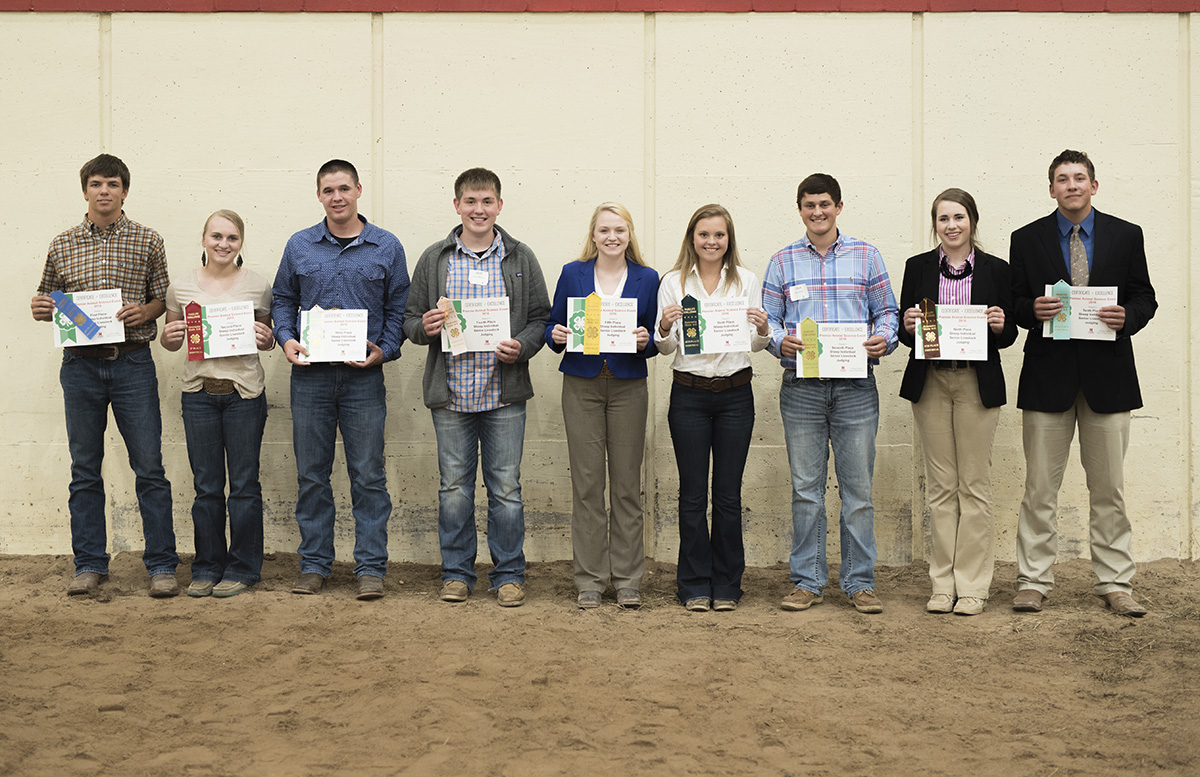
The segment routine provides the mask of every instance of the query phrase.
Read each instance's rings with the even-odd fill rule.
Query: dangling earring
[[[243,264],[243,260],[241,255],[240,252],[236,259],[236,266],[240,268]]]
[[[202,250],[201,262],[202,266],[206,266],[207,262],[207,255],[206,251]]]

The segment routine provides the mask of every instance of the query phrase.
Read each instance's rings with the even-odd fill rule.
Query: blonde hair
[[[609,212],[619,217],[629,226],[629,241],[625,251],[625,259],[638,265],[647,266],[642,257],[635,232],[632,217],[628,210],[621,204],[614,202],[604,202],[596,208],[591,218],[582,251],[577,261],[586,262],[596,258],[598,254],[598,248],[593,239],[599,215],[603,212]]]
[[[241,216],[234,211],[227,209],[220,209],[215,211],[206,219],[202,233],[202,239],[207,233],[210,222],[215,217],[223,218],[229,221],[236,227],[238,234],[241,239],[243,248],[245,241],[245,233],[244,222]],[[243,262],[240,250],[236,262],[237,266],[241,266]],[[202,266],[206,264],[207,256],[206,252],[202,254]]]
[[[686,280],[699,263],[699,258],[694,246],[694,235],[698,222],[704,219],[718,217],[724,219],[728,240],[728,246],[723,258],[723,268],[726,274],[721,290],[726,293],[733,285],[739,294],[742,290],[740,277],[736,270],[741,267],[736,241],[733,221],[729,213],[723,206],[714,203],[705,205],[696,210],[689,220],[678,258],[672,270],[680,273],[681,291],[686,292]]]

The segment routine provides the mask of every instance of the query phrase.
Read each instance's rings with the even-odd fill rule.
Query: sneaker
[[[982,613],[985,607],[985,599],[974,597],[960,597],[957,601],[953,609],[954,614],[970,616]]]
[[[500,607],[517,607],[522,606],[525,602],[526,594],[524,584],[515,582],[501,585],[497,591],[497,601]]]
[[[595,609],[600,607],[602,597],[600,592],[596,591],[582,591],[578,594],[577,601],[577,606],[581,609]]]
[[[154,598],[170,598],[178,595],[180,591],[174,573],[163,573],[150,576],[149,595]]]
[[[865,589],[854,594],[850,599],[859,613],[875,614],[883,612],[883,606],[881,601],[872,589]]]
[[[710,608],[710,599],[707,597],[695,597],[687,600],[684,604],[685,608],[689,611],[696,612],[707,612]]]
[[[216,598],[226,598],[234,596],[248,590],[250,586],[244,582],[232,580],[223,580],[214,586],[212,593]]]
[[[631,588],[622,588],[617,590],[616,595],[618,606],[628,609],[637,609],[641,607],[642,603],[642,599],[639,591]]]
[[[953,596],[943,593],[935,593],[930,598],[926,606],[927,612],[934,613],[949,613],[954,611],[954,600]]]
[[[384,596],[384,582],[382,578],[374,575],[364,574],[358,577],[358,592],[356,598],[363,601],[375,600]]]
[[[314,572],[300,574],[290,590],[292,594],[307,595],[315,595],[319,593],[325,583],[325,579],[321,574]]]
[[[797,587],[786,597],[781,601],[781,609],[789,611],[801,611],[809,609],[812,606],[823,602],[823,595],[815,593],[803,588]]]
[[[461,602],[466,601],[470,594],[470,588],[465,582],[458,580],[448,580],[442,583],[440,591],[440,597],[441,601],[450,602]]]
[[[733,611],[737,609],[738,603],[736,600],[722,599],[715,599],[713,602],[712,609],[719,612],[726,611]]]
[[[106,580],[108,576],[95,572],[84,572],[76,575],[67,590],[67,596],[74,596],[91,594],[97,590],[100,584]]]
[[[213,595],[214,586],[214,582],[210,580],[193,580],[189,585],[186,591],[187,595],[191,597],[207,597]]]

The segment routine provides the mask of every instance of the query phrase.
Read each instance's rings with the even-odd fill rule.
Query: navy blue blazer
[[[627,261],[627,276],[621,297],[638,299],[637,322],[650,333],[650,339],[645,349],[634,354],[624,353],[592,355],[570,352],[564,353],[559,370],[565,374],[587,378],[597,377],[605,361],[615,377],[627,379],[648,377],[646,360],[658,353],[654,337],[657,312],[657,296],[659,277],[655,270]],[[564,265],[556,287],[551,311],[544,334],[545,343],[556,352],[564,352],[565,346],[554,343],[552,335],[555,324],[567,326],[567,299],[571,297],[585,297],[595,291],[594,273],[595,259],[586,262],[572,261]]]
[[[971,291],[971,304],[1001,307],[1005,313],[1005,323],[999,335],[987,329],[987,361],[973,363],[983,407],[1001,407],[1006,401],[1006,387],[998,351],[1013,344],[1018,337],[1011,299],[1011,276],[1009,264],[996,257],[976,249]],[[911,348],[915,347],[914,335],[909,333],[903,324],[904,312],[926,298],[937,301],[941,274],[938,249],[911,257],[906,263],[900,299],[900,313],[899,340]],[[914,402],[920,399],[931,362],[917,359],[913,351],[910,355],[902,382],[900,396]]]
[[[1041,336],[1042,324],[1033,314],[1034,299],[1044,295],[1045,285],[1068,279],[1069,272],[1062,253],[1055,212],[1012,232],[1009,262],[1012,268],[1014,317],[1018,326],[1029,330],[1024,347],[1024,358],[1019,380],[1017,406],[1022,409],[1043,412],[1064,412],[1072,406],[1081,389],[1090,408],[1097,413],[1125,412],[1143,407],[1131,338],[1147,324],[1157,309],[1156,295],[1149,276],[1141,227],[1095,210],[1093,254],[1089,286],[1117,286],[1118,304],[1125,308],[1125,322],[1114,341],[1055,340]]]

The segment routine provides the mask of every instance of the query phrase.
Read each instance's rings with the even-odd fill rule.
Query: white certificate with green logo
[[[74,347],[74,346],[124,342],[126,338],[125,324],[116,319],[116,313],[123,306],[120,289],[73,292],[64,295],[70,299],[100,328],[93,338],[86,337],[66,315],[57,307],[54,311],[52,332],[55,347]]]
[[[637,328],[637,298],[608,298],[600,297],[599,353],[637,353],[637,338],[633,331]],[[570,297],[567,300],[567,327],[570,331],[566,350],[570,352],[584,352],[585,318],[585,306],[586,298]]]

